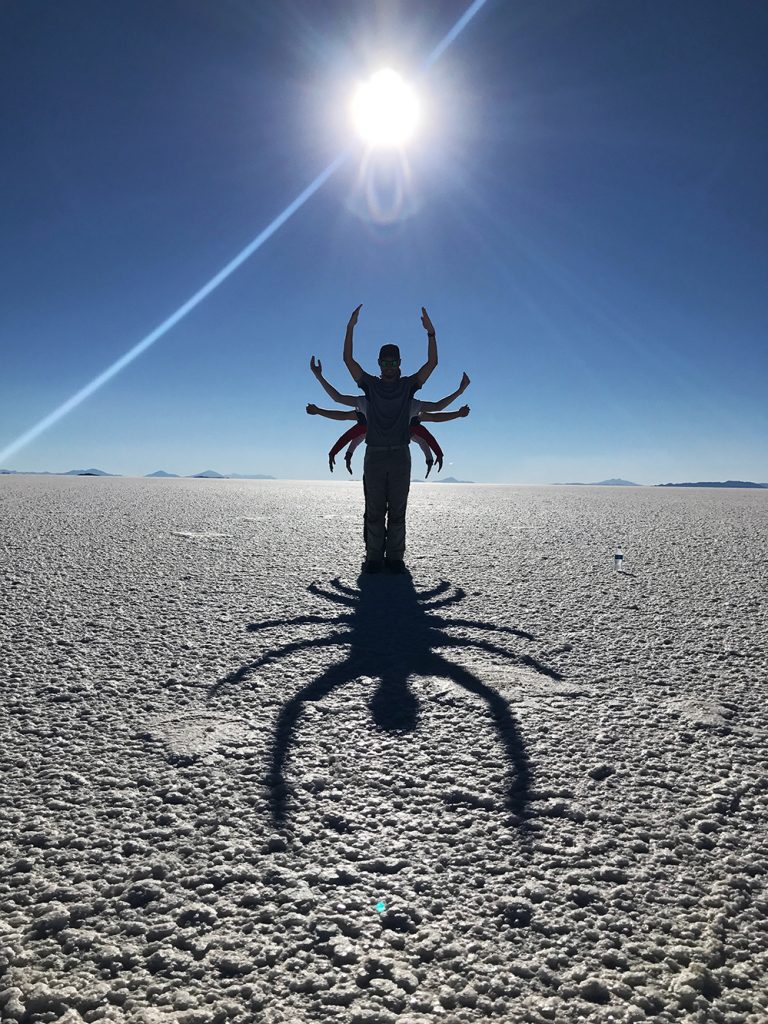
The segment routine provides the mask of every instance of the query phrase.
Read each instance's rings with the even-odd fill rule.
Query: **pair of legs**
[[[369,562],[382,562],[386,556],[388,561],[402,561],[404,556],[406,531],[405,522],[411,471],[411,460],[409,447],[384,450],[366,448],[363,477],[365,500],[364,539],[366,547],[366,556]]]

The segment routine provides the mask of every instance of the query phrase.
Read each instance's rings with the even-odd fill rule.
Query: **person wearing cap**
[[[406,526],[405,522],[411,472],[410,441],[411,400],[433,372],[438,362],[435,330],[424,306],[421,319],[428,336],[428,359],[415,375],[402,376],[400,368],[400,352],[397,345],[387,344],[381,347],[378,362],[381,376],[375,377],[365,372],[353,357],[353,334],[362,305],[353,310],[346,329],[343,357],[349,372],[368,400],[367,415],[366,448],[363,477],[365,500],[365,537],[366,549],[365,572],[380,572],[385,565],[392,572],[405,573],[403,557],[405,552]]]

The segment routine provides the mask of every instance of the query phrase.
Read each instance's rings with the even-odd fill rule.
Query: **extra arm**
[[[311,403],[306,406],[307,413],[311,415],[320,415],[333,420],[357,420],[357,413],[354,411],[330,410],[322,409]]]
[[[447,412],[421,412],[418,419],[431,422],[444,422],[458,418],[468,417],[470,410],[469,406],[465,405],[458,410]]]
[[[353,336],[354,328],[357,323],[362,303],[353,312],[347,325],[344,343],[343,356],[344,362],[356,383],[358,383],[362,377],[364,372],[361,366],[353,357]]]
[[[343,405],[355,406],[358,400],[357,396],[342,394],[325,379],[322,373],[322,365],[319,359],[316,361],[313,355],[310,361],[310,369],[318,381],[332,400]]]
[[[443,410],[462,394],[470,384],[470,380],[466,372],[464,372],[458,389],[453,393],[438,401],[432,402],[421,400],[422,413],[435,413]]]
[[[438,364],[438,360],[435,330],[425,308],[422,306],[422,315],[421,320],[423,325],[427,332],[428,340],[428,355],[427,362],[421,367],[416,376],[420,384],[424,384]]]

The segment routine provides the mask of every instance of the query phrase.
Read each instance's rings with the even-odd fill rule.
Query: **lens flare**
[[[355,128],[362,139],[371,146],[402,146],[413,136],[419,121],[419,104],[414,89],[403,80],[402,76],[392,69],[382,69],[374,74],[367,82],[359,86],[352,102],[352,115]]]

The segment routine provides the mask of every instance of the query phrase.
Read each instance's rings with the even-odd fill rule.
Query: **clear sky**
[[[0,451],[60,405],[164,321],[285,209],[351,141],[348,103],[357,82],[387,64],[413,80],[423,102],[422,126],[401,157],[375,153],[364,163],[358,144],[347,162],[255,254],[171,330],[89,398],[5,462],[1,468],[57,471],[94,466],[117,473],[232,471],[301,478],[327,478],[326,451],[344,426],[305,415],[307,401],[329,404],[307,368],[313,353],[341,391],[356,391],[340,359],[344,328],[353,306],[363,303],[354,354],[372,372],[381,343],[399,343],[405,372],[414,372],[427,357],[419,307],[426,305],[437,329],[440,363],[421,395],[442,398],[469,372],[471,417],[435,428],[449,463],[443,473],[477,481],[527,483],[624,477],[641,482],[736,478],[768,481],[767,325],[768,321],[768,6],[757,1],[489,0],[432,67],[422,74],[425,58],[467,8],[468,2],[197,0],[30,0],[0,5],[0,266]]]

